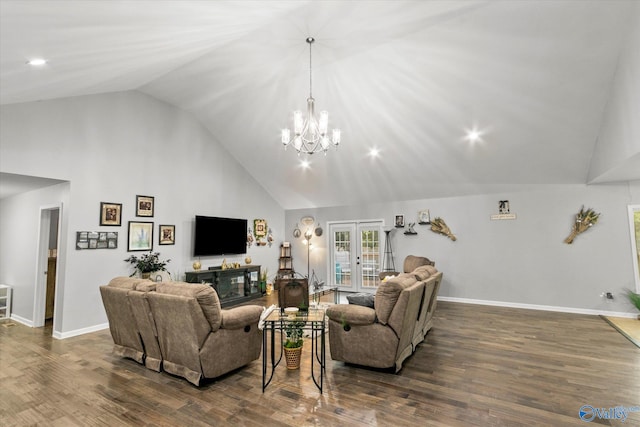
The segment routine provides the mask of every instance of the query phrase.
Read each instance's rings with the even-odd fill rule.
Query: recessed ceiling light
[[[374,158],[379,156],[380,152],[380,150],[379,149],[374,147],[374,148],[371,149],[369,153],[370,157],[374,157]]]
[[[474,127],[475,128],[466,131],[465,139],[471,143],[474,143],[482,141],[482,136],[483,132]]]
[[[301,165],[303,169],[307,169],[311,166],[310,165],[309,161],[305,159],[301,161]]]
[[[35,66],[42,66],[46,64],[47,62],[48,61],[42,58],[35,58],[28,61],[27,62],[28,65]]]

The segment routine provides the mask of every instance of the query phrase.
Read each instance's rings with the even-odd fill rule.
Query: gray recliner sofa
[[[438,272],[431,261],[423,257],[408,256],[404,266],[406,272],[384,281],[379,285],[375,295],[373,308],[354,304],[340,304],[328,307],[330,350],[332,359],[360,365],[378,368],[393,368],[398,373],[405,359],[410,356],[432,326],[432,318],[442,273]]]
[[[260,357],[263,333],[258,328],[258,323],[264,307],[251,305],[222,309],[218,296],[214,289],[207,285],[178,282],[158,282],[155,291],[147,295],[157,330],[159,344],[163,359],[163,368],[166,372],[183,377],[196,386],[205,378],[214,378],[241,367]]]
[[[100,286],[101,295],[109,323],[109,327],[114,343],[114,353],[122,357],[130,358],[155,371],[160,371],[162,359],[154,321],[152,317],[147,298],[148,293],[154,291],[157,284],[147,279],[127,277],[116,277],[110,281],[108,285]]]

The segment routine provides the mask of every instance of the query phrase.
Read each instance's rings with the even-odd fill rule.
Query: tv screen
[[[194,256],[208,256],[223,255],[246,254],[247,230],[247,220],[243,219],[201,216],[196,216],[195,221],[194,244]]]

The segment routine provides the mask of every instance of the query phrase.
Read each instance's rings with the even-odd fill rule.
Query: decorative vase
[[[266,295],[269,296],[272,294],[273,288],[273,284],[271,283],[267,283],[266,288]],[[639,318],[640,320],[640,315]]]
[[[301,355],[302,347],[290,348],[284,347],[285,356],[287,369],[291,370],[300,369]]]
[[[249,265],[250,263],[251,265],[252,260],[253,259],[249,256],[248,255],[245,259],[245,264]]]
[[[194,271],[199,271],[201,268],[201,264],[199,260],[197,260],[193,262],[192,266]]]

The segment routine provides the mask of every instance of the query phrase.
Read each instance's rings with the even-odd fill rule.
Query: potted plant
[[[285,323],[284,330],[286,338],[283,345],[284,349],[287,368],[292,370],[300,367],[301,354],[303,343],[303,327],[306,323],[302,321],[291,320]]]
[[[159,252],[151,252],[150,252],[139,257],[132,255],[124,261],[134,265],[135,269],[130,277],[134,276],[136,273],[140,273],[142,278],[149,278],[151,273],[157,271],[166,271],[166,265],[172,260],[161,261]]]
[[[262,272],[261,270],[259,288],[261,293],[264,295],[266,292],[267,287],[268,269],[265,268]]]
[[[629,300],[634,304],[636,308],[640,311],[640,294],[634,292],[630,290],[629,289],[628,294]],[[640,320],[640,315],[638,315],[638,319]]]

